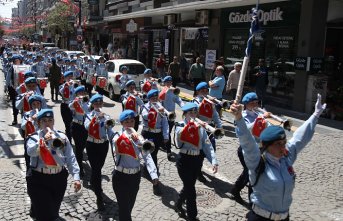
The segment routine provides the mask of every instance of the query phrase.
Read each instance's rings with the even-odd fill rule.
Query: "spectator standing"
[[[196,96],[196,86],[201,82],[205,80],[205,70],[204,65],[200,62],[201,60],[201,58],[199,57],[196,58],[196,63],[192,64],[191,68],[190,68],[188,77],[193,83],[194,91],[193,96]]]
[[[235,99],[237,91],[239,79],[240,77],[242,65],[240,62],[236,62],[234,65],[234,70],[233,70],[230,72],[226,86],[226,90],[229,95],[233,101],[234,98]]]
[[[54,58],[51,59],[52,65],[49,70],[50,72],[49,79],[51,90],[51,100],[54,101],[54,94],[55,96],[55,100],[57,101],[58,99],[59,83],[61,79],[62,75],[62,72],[60,66],[56,64],[56,59]]]
[[[259,59],[259,65],[254,69],[256,78],[255,90],[257,95],[260,99],[262,109],[265,105],[265,99],[266,91],[268,84],[268,70],[266,66],[265,65],[264,59]]]
[[[176,56],[173,57],[173,62],[170,63],[168,69],[168,75],[172,77],[172,86],[175,87],[176,87],[177,83],[181,82],[180,81],[181,72],[180,63],[179,64],[177,56]]]
[[[156,61],[156,68],[158,76],[158,78],[164,78],[165,76],[165,63],[164,54],[161,53],[159,56],[159,57]]]
[[[186,80],[187,76],[186,78],[188,72],[189,66],[187,59],[186,60],[185,56],[183,52],[180,57],[180,62],[181,76],[182,80]]]

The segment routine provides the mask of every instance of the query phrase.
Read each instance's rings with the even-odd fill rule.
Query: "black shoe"
[[[160,184],[155,184],[157,185],[153,185],[153,192],[155,195],[160,196],[162,195],[162,193],[161,189]]]
[[[13,121],[11,125],[14,126],[18,124],[18,122],[17,121]]]
[[[97,199],[97,205],[98,211],[104,211],[105,210],[105,206],[102,199]]]
[[[200,173],[197,179],[201,182],[203,183],[207,183],[208,181],[207,180],[202,173]]]
[[[175,205],[175,212],[177,212],[179,216],[179,217],[184,218],[186,218],[186,213],[182,206],[182,202],[179,200],[178,200]]]
[[[168,161],[171,161],[172,157],[172,154],[171,153],[167,153],[167,157]]]
[[[244,201],[240,195],[240,191],[238,191],[235,189],[234,188],[231,192],[231,193],[233,196],[235,201],[239,203],[243,203]]]

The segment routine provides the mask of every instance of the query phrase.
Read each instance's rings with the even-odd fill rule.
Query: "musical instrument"
[[[137,94],[142,100],[146,100],[147,98],[147,94],[144,94],[140,92],[134,91],[133,94],[134,95],[136,96]]]
[[[130,141],[140,148],[141,148],[144,153],[151,153],[155,150],[155,146],[153,142],[147,139],[143,139],[145,138],[140,134],[136,132],[134,128],[130,127],[126,127],[124,133],[126,133],[127,134]],[[138,138],[138,140],[137,140],[132,137],[133,135],[134,133]]]
[[[37,78],[38,83],[40,88],[42,89],[47,87],[48,79],[49,78]]]
[[[163,108],[164,108],[164,113],[170,122],[171,121],[175,121],[176,117],[176,116],[175,112],[170,112],[166,110],[159,102],[153,102],[155,103],[151,103],[157,110],[158,112],[158,109],[162,107]]]
[[[91,86],[95,86],[97,82],[96,77],[92,75],[87,75],[86,82],[87,83],[93,85]]]
[[[99,77],[98,76],[96,85],[101,88],[105,88],[107,84],[107,80],[106,77]]]
[[[213,101],[217,104],[219,104],[222,108],[227,109],[230,107],[230,103],[234,103],[232,102],[227,100],[223,100],[221,101],[216,98],[209,95],[206,95],[205,97],[212,101]]]
[[[292,121],[287,119],[283,119],[273,114],[270,114],[270,117],[280,123],[283,124],[283,128],[286,130],[290,131],[293,123],[292,122]],[[268,111],[266,111],[261,108],[257,107],[255,110],[258,112],[262,113],[263,114],[267,112]]]
[[[164,111],[164,113],[161,113],[158,109],[157,105],[154,105],[154,103],[151,103],[151,107],[162,117],[167,117],[167,116]],[[149,112],[151,110],[149,109],[144,105],[140,106],[143,107],[145,109]],[[165,111],[165,108],[164,109]]]
[[[61,138],[56,136],[54,131],[52,130],[48,127],[46,128],[48,132],[49,133],[50,133],[52,137],[52,144],[51,148],[57,150],[57,149],[62,150],[65,146],[65,141]]]
[[[82,100],[82,102],[86,102],[85,103],[89,102],[89,96],[87,95],[83,95],[85,96],[79,96],[78,98]]]
[[[215,128],[206,123],[198,118],[194,118],[195,123],[196,122],[203,127],[204,127],[204,129],[212,134],[216,138],[214,139],[219,139],[223,137],[225,134],[224,129],[220,128]]]
[[[159,83],[163,82],[162,81],[162,79],[160,78],[156,78],[150,77],[150,79],[148,80],[153,81],[157,81]]]
[[[114,127],[115,125],[115,120],[113,119],[108,115],[101,111],[101,110],[100,108],[98,113],[100,113],[95,116],[96,118],[96,122],[100,122],[100,118],[99,114],[100,115],[105,118],[105,123],[106,127]]]

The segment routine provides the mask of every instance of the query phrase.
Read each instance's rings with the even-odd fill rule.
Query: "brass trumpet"
[[[132,143],[133,143],[137,146],[142,149],[143,152],[148,154],[153,152],[155,150],[155,146],[153,142],[149,140],[145,139],[144,138],[141,134],[137,133],[134,128],[130,127],[124,129],[127,134]],[[135,141],[132,137],[133,134],[136,134],[138,137],[138,141]]]
[[[61,150],[65,147],[65,143],[63,139],[59,137],[56,136],[54,131],[52,130],[48,127],[47,128],[48,134],[49,132],[52,136],[52,149],[57,149]]]
[[[224,129],[220,128],[215,128],[206,123],[198,118],[194,118],[195,123],[196,122],[203,127],[204,127],[204,129],[212,134],[215,138],[216,139],[221,139],[225,134]]]
[[[156,82],[161,83],[162,81],[162,79],[160,78],[154,78],[152,77],[148,80],[154,81],[158,81]]]
[[[101,116],[105,118],[105,123],[106,127],[114,127],[115,125],[115,120],[113,119],[108,115],[102,112],[100,108],[98,113],[100,113],[96,115],[96,122],[100,122],[99,115],[103,115]]]
[[[144,100],[147,99],[147,94],[144,94],[140,92],[134,91],[133,93],[134,95],[138,95],[140,98]]]
[[[170,122],[171,121],[175,121],[176,117],[176,116],[175,112],[170,112],[165,109],[159,102],[155,102],[151,104],[157,109],[157,112],[159,108],[163,107],[164,109],[164,113]]]
[[[222,108],[226,109],[230,108],[230,104],[231,102],[227,100],[223,100],[221,101],[216,98],[209,95],[206,95],[206,99],[207,98],[212,101],[213,101],[217,104],[221,105]]]
[[[292,122],[291,120],[287,119],[283,119],[273,114],[271,114],[270,117],[275,120],[281,123],[282,125],[283,123],[283,128],[286,130],[290,131],[293,123]],[[267,112],[261,108],[257,107],[259,108],[254,109],[257,111],[263,114]]]
[[[84,102],[86,103],[89,102],[89,96],[87,95],[83,95],[85,96],[79,96],[79,99],[83,100],[81,101]]]

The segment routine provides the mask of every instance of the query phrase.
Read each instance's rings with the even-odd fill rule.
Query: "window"
[[[106,65],[106,70],[109,72],[114,72],[115,67],[113,62],[107,62]]]
[[[124,64],[119,67],[126,65],[124,66],[127,66],[129,70],[128,69],[128,74],[132,75],[136,75],[143,74],[145,70],[146,69],[144,65],[140,64]]]

